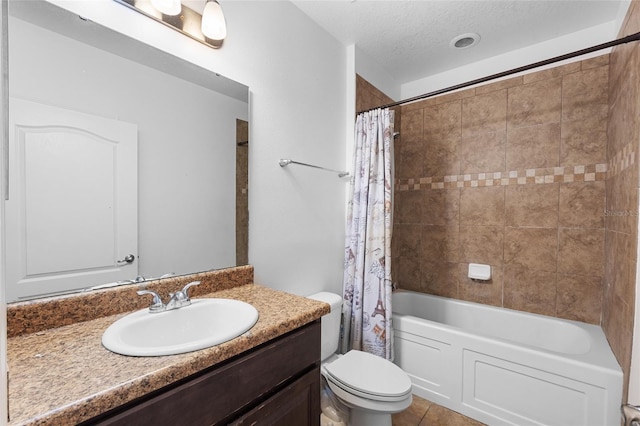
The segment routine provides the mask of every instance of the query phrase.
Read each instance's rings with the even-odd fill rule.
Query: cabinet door
[[[303,376],[237,420],[230,424],[234,426],[256,425],[283,426],[317,426],[320,422],[320,370],[316,368]]]

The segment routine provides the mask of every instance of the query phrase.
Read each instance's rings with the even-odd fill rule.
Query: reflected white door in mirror
[[[236,136],[236,120],[249,121],[248,102],[248,87],[157,48],[163,44],[161,37],[153,46],[80,17],[45,0],[13,1],[9,10],[9,61],[10,67],[9,96],[137,125],[137,161],[131,158],[130,177],[116,180],[128,189],[137,189],[137,200],[114,203],[115,209],[137,207],[137,227],[125,237],[135,239],[138,249],[118,246],[125,240],[124,225],[94,221],[95,227],[103,231],[89,229],[85,235],[93,241],[111,234],[103,230],[113,227],[121,235],[117,242],[109,241],[108,266],[103,268],[105,253],[92,255],[84,241],[74,243],[74,247],[85,247],[80,255],[99,260],[86,269],[73,264],[70,269],[51,269],[68,283],[79,274],[86,277],[81,284],[74,282],[75,287],[81,290],[135,279],[139,276],[155,278],[170,273],[181,275],[236,265],[236,195],[235,174],[237,142],[249,140]],[[17,275],[7,279],[7,288],[24,290],[33,297],[52,295],[53,287],[38,288],[42,273],[25,264],[23,260]],[[43,254],[53,262],[52,251],[67,252],[32,246],[25,262],[31,262],[33,250]],[[68,164],[71,158],[86,166],[90,161],[81,161],[81,151],[73,149],[62,164]],[[122,278],[101,276],[114,269],[123,272]],[[115,265],[130,254],[136,257],[132,264]],[[79,225],[71,222],[74,238],[80,235]],[[96,179],[68,179],[72,185]],[[80,207],[66,209],[77,214],[86,205],[80,203]],[[184,39],[184,50],[189,51],[192,40]],[[13,258],[5,263],[15,265],[18,254],[12,254]],[[52,228],[46,222],[43,230],[48,236]],[[247,225],[242,221],[241,236],[246,235]],[[9,302],[21,300],[14,294],[7,297]],[[29,188],[23,188],[25,197],[32,197]],[[113,1],[114,8],[120,12],[123,8]],[[34,233],[29,244],[38,242]],[[107,204],[96,199],[94,206]],[[81,257],[63,256],[74,261]],[[121,160],[116,160],[113,165],[122,166]],[[70,164],[65,168],[73,170],[76,164]],[[72,220],[63,209],[61,215]],[[247,145],[243,145],[241,151],[248,152]],[[60,232],[66,238],[72,232]],[[240,183],[246,188],[246,178]],[[97,195],[98,188],[89,193]],[[55,203],[61,209],[66,205]]]
[[[87,282],[106,282],[127,279],[137,276],[137,259],[131,262],[119,262],[130,254],[137,255],[137,125],[38,103],[12,98],[10,102],[9,132],[10,136],[10,200],[6,202],[6,288],[8,300],[15,300],[87,287]]]

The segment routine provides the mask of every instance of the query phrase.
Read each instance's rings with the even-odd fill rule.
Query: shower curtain
[[[353,175],[351,180],[346,232],[343,291],[343,319],[342,352],[355,349],[375,354],[389,360],[393,360],[391,316],[391,239],[392,217],[392,153],[394,112],[387,108],[360,113],[356,120]]]

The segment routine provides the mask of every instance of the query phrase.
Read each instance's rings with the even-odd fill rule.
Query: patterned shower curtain
[[[356,349],[375,354],[389,360],[393,360],[391,316],[391,255],[392,203],[392,152],[394,111],[378,109],[359,114],[356,120],[353,175],[351,180],[346,233],[343,291],[343,322],[342,351]]]

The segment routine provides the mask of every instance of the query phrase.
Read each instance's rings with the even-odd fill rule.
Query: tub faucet
[[[156,292],[149,290],[141,290],[137,291],[137,295],[142,295],[149,294],[153,296],[152,303],[149,307],[149,312],[154,313],[177,309],[191,304],[191,300],[188,295],[188,290],[193,286],[199,285],[201,281],[193,281],[184,286],[183,288],[175,293],[170,293],[170,300],[165,304],[163,303],[160,297]]]

